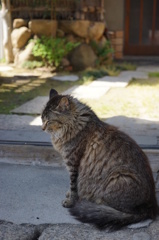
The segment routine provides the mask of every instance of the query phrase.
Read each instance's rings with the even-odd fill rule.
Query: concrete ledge
[[[42,143],[38,146],[36,146],[30,143],[30,146],[29,144],[25,145],[15,144],[17,145],[8,144],[4,143],[6,144],[0,144],[0,162],[7,162],[30,165],[30,164],[45,165],[52,165],[56,164],[60,166],[64,165],[63,162],[62,158],[58,152],[54,150],[54,149],[51,145],[49,146],[50,142],[47,147],[47,145],[42,145]],[[156,174],[159,170],[159,150],[153,149],[155,150],[148,149],[144,149],[145,154],[148,156],[152,170]]]
[[[18,225],[10,222],[0,221],[0,239],[7,240],[21,239],[26,240],[30,239],[49,240],[55,239],[58,240],[63,239],[68,240],[94,240],[98,239],[105,240],[110,240],[114,239],[123,240],[123,239],[130,240],[148,240],[152,239],[157,240],[159,235],[159,218],[146,228],[132,229],[125,228],[119,231],[111,232],[97,230],[96,228],[90,225],[84,224],[46,224],[38,225],[24,224]]]
[[[9,163],[21,164],[30,165],[56,165],[60,166],[64,165],[64,164],[60,155],[54,150],[52,146],[42,146],[20,145],[15,145],[1,144],[0,147],[0,162]]]

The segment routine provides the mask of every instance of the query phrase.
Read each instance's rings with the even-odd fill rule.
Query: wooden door
[[[125,0],[125,7],[126,11],[125,18],[125,35],[124,54],[127,55],[159,55],[159,0]]]

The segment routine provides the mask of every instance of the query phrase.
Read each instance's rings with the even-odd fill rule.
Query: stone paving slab
[[[90,85],[75,86],[67,90],[62,94],[69,94],[79,99],[97,99],[99,98],[108,92],[111,87],[126,87],[133,77],[134,78],[140,78],[144,79],[148,78],[148,74],[144,72],[136,71],[122,71],[119,76],[115,77],[110,76],[106,76],[98,79],[89,84]],[[11,111],[13,113],[35,114],[41,114],[42,110],[44,106],[48,100],[48,97],[36,97],[36,98]],[[62,81],[74,81],[78,80],[78,76],[74,75],[68,75],[66,76],[55,76],[51,79],[54,79]]]
[[[50,135],[42,131],[41,126],[42,124],[40,115],[36,117],[25,115],[22,116],[14,114],[12,115],[8,115],[0,114],[0,140],[31,141],[46,142],[50,142]],[[149,145],[159,145],[159,121],[157,121],[135,118],[131,118],[123,116],[117,116],[115,117],[109,118],[105,121],[109,124],[116,126],[121,130],[128,134],[137,141],[138,144]]]
[[[159,72],[159,67],[157,66],[153,66],[149,65],[151,66],[143,66],[137,67],[136,71],[143,72],[148,72],[146,73],[153,72]]]
[[[17,113],[32,114],[41,114],[42,111],[45,105],[49,99],[49,97],[46,97],[41,96],[34,98],[35,99],[29,101],[17,108],[11,111],[13,113]]]
[[[13,67],[8,66],[4,65],[1,65],[0,68],[0,72],[4,72],[13,71]]]
[[[132,78],[133,80],[133,78],[138,79],[148,79],[148,74],[146,72],[138,71],[122,71],[119,75],[119,77],[127,77],[128,76]]]
[[[112,87],[126,87],[131,80],[133,78],[130,76],[122,76],[124,77],[116,76],[107,76],[100,78],[95,81],[94,81],[90,84],[94,84],[92,83],[99,81],[101,84],[101,82],[105,82],[106,85],[107,83],[107,86]]]
[[[109,91],[110,87],[108,86],[104,86],[104,84],[102,83],[97,83],[95,86],[90,84],[85,86],[86,85],[79,86],[75,86],[65,91],[63,94],[68,94],[79,99],[97,99],[99,98],[107,92]]]
[[[62,76],[56,75],[50,78],[50,79],[54,80],[63,81],[74,81],[72,82],[79,80],[79,77],[76,75],[66,75]]]

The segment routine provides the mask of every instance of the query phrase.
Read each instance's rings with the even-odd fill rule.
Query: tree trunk
[[[13,50],[12,50],[11,33],[12,28],[11,26],[11,22],[10,9],[10,5],[9,1],[7,1],[7,5],[5,0],[1,0],[2,6],[1,13],[2,17],[3,31],[3,43],[4,49],[5,59],[7,63],[10,63],[14,61]]]

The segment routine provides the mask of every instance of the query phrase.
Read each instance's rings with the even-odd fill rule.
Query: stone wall
[[[43,35],[53,37],[65,37],[69,41],[78,42],[89,45],[89,43],[93,40],[100,44],[108,40],[104,37],[106,27],[104,22],[94,22],[87,20],[64,21],[48,20],[32,20],[28,22],[22,19],[15,19],[13,23],[13,30],[11,34],[13,48],[14,56],[14,61],[16,65],[21,65],[23,61],[32,60],[33,56],[32,55],[32,51],[34,44],[27,42],[32,38],[39,37]],[[90,45],[89,47],[89,53],[90,51]],[[86,46],[84,49],[86,50]]]

